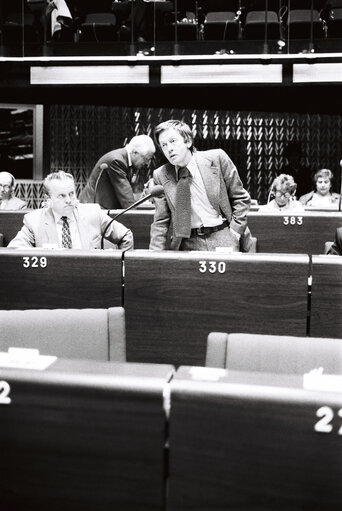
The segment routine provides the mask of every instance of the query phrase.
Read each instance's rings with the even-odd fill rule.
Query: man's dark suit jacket
[[[107,153],[98,160],[92,171],[85,187],[79,197],[80,203],[98,203],[103,209],[125,209],[135,202],[134,194],[137,183],[131,183],[137,179],[140,185],[139,177],[133,167],[129,166],[127,150],[124,148],[120,148]],[[107,164],[108,168],[101,170],[101,164]],[[143,183],[141,188],[143,189]]]

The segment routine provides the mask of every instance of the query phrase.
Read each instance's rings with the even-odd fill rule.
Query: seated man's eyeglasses
[[[4,185],[0,183],[0,188],[4,190],[5,191],[9,191],[11,187],[10,185]]]

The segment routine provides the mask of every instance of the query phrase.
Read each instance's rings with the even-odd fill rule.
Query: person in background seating
[[[250,196],[244,188],[235,165],[222,149],[214,149],[206,151],[195,151],[193,144],[193,137],[190,127],[181,120],[168,120],[155,127],[155,140],[168,162],[154,171],[153,177],[154,183],[164,187],[165,195],[160,198],[155,197],[155,215],[151,229],[150,250],[166,250],[169,225],[173,222],[173,235],[170,246],[171,250],[193,250],[212,251],[220,247],[225,247],[233,251],[239,251],[242,244],[240,238],[244,245],[244,251],[249,251],[248,244],[251,244],[250,233],[247,227],[247,215],[250,205]]]
[[[102,210],[98,204],[79,204],[76,195],[74,179],[72,175],[63,171],[50,173],[44,180],[44,186],[46,195],[45,202],[46,206],[28,213],[24,216],[22,228],[8,246],[10,248],[41,247],[45,248],[88,249],[100,248],[102,235],[106,232],[105,238],[117,245],[118,249],[127,250],[133,248],[133,237],[132,232],[119,222],[115,221],[108,226],[112,219]]]
[[[329,169],[321,169],[314,174],[315,190],[300,197],[299,200],[305,207],[321,208],[338,209],[339,204],[340,196],[339,194],[332,191],[333,172]]]
[[[144,171],[149,165],[155,153],[155,147],[152,139],[146,135],[139,135],[133,137],[125,147],[111,151],[107,153],[99,159],[92,171],[85,187],[80,194],[80,203],[96,202],[106,209],[123,209],[128,207],[139,199],[144,189],[145,174]]]
[[[269,194],[268,203],[260,207],[258,211],[262,213],[291,213],[304,212],[304,207],[295,197],[297,186],[292,176],[285,174],[281,174],[275,178],[271,186]],[[270,200],[273,196],[274,198]]]
[[[4,172],[0,172],[0,210],[19,210],[27,208],[26,202],[20,199],[14,195],[15,182],[15,178],[11,173],[3,171]]]

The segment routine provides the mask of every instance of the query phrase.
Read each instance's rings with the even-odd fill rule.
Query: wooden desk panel
[[[253,236],[257,237],[257,251],[265,253],[282,253],[323,254],[325,242],[334,239],[336,227],[342,226],[342,213],[337,212],[307,211],[298,216],[262,214],[251,210],[248,215],[248,223]],[[118,219],[133,231],[135,239],[135,249],[148,249],[150,237],[150,227],[153,220],[153,210],[145,211],[134,210],[127,213]],[[111,216],[119,211],[113,211]]]
[[[0,309],[71,308],[105,308],[122,305],[121,251],[48,250],[40,249],[15,249],[1,248],[0,253]]]
[[[307,297],[307,284],[309,259],[306,255],[290,256],[255,254],[238,254],[224,255],[206,252],[163,252],[135,251],[125,253],[125,300],[127,343],[127,356],[129,361],[198,365],[204,365],[207,334],[212,331],[276,334],[282,332],[288,335],[306,336]]]
[[[263,214],[252,211],[248,215],[248,223],[253,235],[258,239],[257,251],[268,253],[293,253],[324,254],[324,242],[334,239],[336,228],[342,226],[342,213],[337,212],[307,211],[300,215],[291,217],[296,224],[292,225],[290,216]],[[154,210],[130,210],[117,220],[133,231],[136,249],[148,249],[150,238],[150,227],[153,220]],[[22,226],[23,212],[0,212],[0,231],[4,236],[4,247],[15,236]],[[110,217],[116,214],[121,210],[111,210]]]
[[[154,209],[145,210],[141,209],[142,210],[133,210],[126,213],[117,219],[120,222],[128,228],[132,230],[134,237],[134,245],[135,249],[148,249],[150,241],[150,227],[153,221],[154,215]],[[119,210],[110,210],[110,216],[113,217],[121,211]]]
[[[316,337],[330,337],[342,339],[342,258],[339,256],[314,256],[312,262],[312,284],[311,307],[310,335]]]
[[[342,453],[341,437],[338,432],[342,424],[339,414],[342,407],[342,393],[303,390],[303,377],[295,376],[229,372],[206,369],[208,380],[203,372],[199,376],[188,368],[181,368],[171,384],[170,438],[168,511],[188,511],[197,509],[203,511],[241,510],[246,511],[304,510],[317,511],[340,511],[342,507],[341,465]],[[332,415],[328,420],[326,432],[318,431],[320,418],[316,411],[325,406]]]
[[[257,239],[257,251],[268,253],[290,253],[315,254],[323,254],[325,241],[334,240],[336,227],[342,226],[342,213],[334,212],[307,212],[307,211],[297,216],[264,214],[256,212],[250,212],[248,215],[248,225],[252,233]]]
[[[29,212],[29,210],[23,210],[21,211],[0,211],[0,231],[3,235],[3,246],[7,246],[10,241],[14,238],[23,225],[23,218],[25,213]]]
[[[48,369],[43,371],[0,368],[1,379],[10,385],[11,405],[0,406],[0,426],[2,473],[0,484],[1,511],[47,511],[109,511],[116,510],[139,511],[163,511],[165,501],[165,439],[166,419],[163,407],[163,391],[173,371],[173,367],[147,365],[89,362],[59,360]]]

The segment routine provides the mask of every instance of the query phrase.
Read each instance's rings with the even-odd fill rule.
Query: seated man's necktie
[[[61,218],[63,222],[62,231],[62,248],[66,248],[71,249],[72,247],[71,233],[69,224],[68,219],[68,217],[64,216],[61,217]]]
[[[176,237],[189,238],[191,233],[191,209],[190,186],[190,181],[191,175],[187,167],[179,169],[177,186],[176,193],[176,203],[174,225],[174,234]]]

